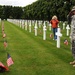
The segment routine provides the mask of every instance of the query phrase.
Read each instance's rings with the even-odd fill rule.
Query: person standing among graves
[[[73,7],[69,14],[68,15],[68,24],[70,25],[71,29],[71,48],[74,61],[73,61],[69,63],[73,65],[74,68],[75,66],[75,6],[73,6]]]
[[[53,41],[54,40],[57,40],[56,31],[57,33],[58,24],[59,22],[56,15],[54,15],[50,21],[50,22],[52,26],[54,37]]]

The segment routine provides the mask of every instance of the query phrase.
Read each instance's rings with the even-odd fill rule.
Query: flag
[[[67,45],[68,45],[68,40],[66,40],[68,39],[64,40],[64,44]]]
[[[0,66],[3,66],[4,67],[3,63],[1,62],[0,61]]]
[[[14,65],[14,63],[10,55],[9,54],[8,52],[7,54],[7,63],[8,67],[12,65],[13,63]]]
[[[0,64],[0,72],[4,72],[9,70],[6,66],[5,67],[1,61]]]

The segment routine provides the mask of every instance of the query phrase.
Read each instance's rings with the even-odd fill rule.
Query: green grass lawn
[[[49,38],[49,33],[50,35],[51,31],[47,30],[47,39],[45,40],[42,39],[42,30],[40,34],[40,31],[38,28],[38,36],[36,36],[34,35],[34,31],[33,29],[31,33],[29,33],[28,29],[27,31],[22,29],[19,27],[13,24],[6,21],[4,21],[4,29],[6,30],[4,30],[7,36],[6,39],[8,43],[8,46],[6,50],[4,50],[2,34],[1,23],[0,24],[0,61],[6,65],[7,55],[6,51],[7,52],[10,54],[14,61],[14,64],[8,68],[11,70],[8,72],[1,73],[0,75],[75,75],[75,68],[70,65],[69,62],[73,60],[70,48],[70,38],[66,36],[66,30],[63,30],[61,31],[63,35],[61,38],[61,47],[59,48],[56,47],[56,41],[52,40],[52,38]],[[63,44],[64,40],[64,39],[68,39],[69,41],[69,45],[67,46]]]

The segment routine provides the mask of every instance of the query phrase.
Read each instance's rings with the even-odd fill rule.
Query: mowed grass
[[[2,35],[1,22],[0,25],[0,61],[6,65],[7,55],[7,51],[10,54],[14,61],[14,64],[8,68],[11,70],[8,72],[1,73],[0,75],[75,75],[75,68],[70,65],[69,62],[73,60],[70,48],[70,38],[66,36],[66,30],[63,30],[61,31],[63,35],[61,38],[61,47],[59,48],[56,47],[56,41],[52,40],[53,39],[49,37],[49,33],[50,35],[51,31],[47,30],[47,39],[45,40],[42,39],[42,31],[41,29],[41,33],[39,29],[38,30],[38,36],[35,36],[34,33],[34,29],[32,28],[33,29],[31,33],[29,33],[29,31],[24,30],[17,26],[13,24],[6,21],[4,21],[4,30],[7,36],[5,39],[7,40],[8,44],[8,46],[6,50],[4,50],[3,42],[4,38],[3,40]],[[69,44],[68,46],[63,44],[63,43],[65,39],[68,39],[69,40]]]

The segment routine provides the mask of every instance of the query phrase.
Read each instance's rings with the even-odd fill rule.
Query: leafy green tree
[[[20,19],[22,16],[23,12],[22,7],[13,7],[12,10],[12,17],[15,19]]]
[[[2,16],[3,10],[1,5],[0,8],[0,18]]]

